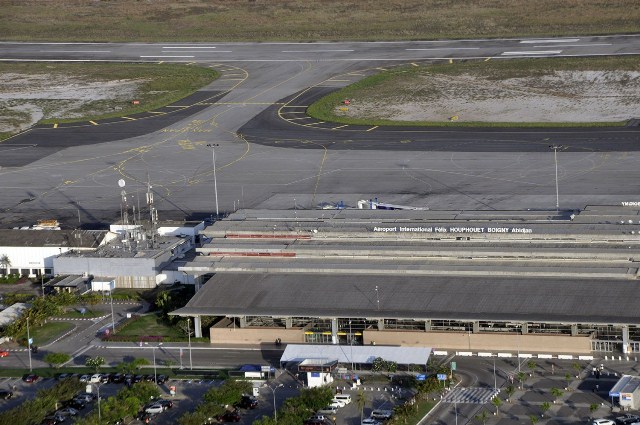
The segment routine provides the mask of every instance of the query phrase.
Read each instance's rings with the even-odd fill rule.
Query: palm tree
[[[565,375],[566,385],[566,390],[569,390],[570,383],[573,378],[571,374],[568,371]]]
[[[522,372],[518,372],[517,377],[520,383],[520,389],[522,389],[527,378],[527,377],[526,373]]]
[[[364,409],[366,404],[366,397],[362,389],[360,387],[357,394],[356,401],[360,414],[361,419],[360,422],[362,423]]]
[[[576,362],[572,364],[572,366],[576,373],[576,378],[579,378],[580,372],[582,368],[580,364],[577,362]]]
[[[556,403],[557,399],[563,395],[563,391],[558,388],[554,387],[552,388],[551,389],[551,394],[554,399],[553,402]]]
[[[535,374],[535,370],[537,366],[536,362],[533,360],[529,360],[527,364],[528,364],[528,366],[531,371],[531,376],[534,376]]]
[[[0,268],[5,270],[5,274],[8,275],[9,273],[9,269],[11,265],[11,262],[7,254],[3,254],[1,255],[0,256]]]
[[[507,402],[510,402],[511,397],[512,397],[515,392],[515,387],[512,385],[506,386],[505,393],[507,397]]]
[[[482,423],[484,425],[486,425],[487,420],[489,419],[489,415],[487,411],[485,410],[481,410],[483,411],[479,414],[475,416],[475,419]]]
[[[497,396],[495,396],[491,401],[491,402],[496,408],[496,415],[500,414],[499,413],[499,409],[502,403],[502,400]]]
[[[546,413],[551,407],[550,403],[545,401],[546,402],[543,402],[541,406],[542,413],[541,417],[542,416],[543,418]]]

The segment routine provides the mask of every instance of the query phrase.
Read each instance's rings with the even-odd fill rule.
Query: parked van
[[[336,394],[333,399],[336,400],[342,401],[345,405],[351,403],[351,396],[348,394]]]

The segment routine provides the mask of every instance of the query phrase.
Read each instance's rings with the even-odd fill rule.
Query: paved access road
[[[3,196],[0,224],[5,226],[32,225],[37,219],[57,218],[69,226],[105,224],[120,218],[121,191],[116,182],[125,179],[128,207],[144,205],[147,180],[152,184],[160,219],[203,218],[215,211],[212,156],[207,144],[217,143],[216,154],[219,211],[225,212],[240,208],[316,208],[319,204],[341,202],[354,207],[359,199],[378,197],[381,201],[440,209],[555,209],[555,163],[550,144],[563,144],[558,154],[558,183],[561,209],[581,208],[588,204],[615,204],[637,200],[639,128],[635,127],[589,130],[462,130],[362,128],[311,122],[300,112],[318,95],[354,82],[377,69],[410,63],[465,58],[494,58],[628,54],[640,54],[640,36],[627,36],[532,39],[373,43],[228,43],[104,44],[0,43],[0,60],[70,60],[179,62],[215,67],[223,76],[188,99],[153,113],[125,118],[34,129],[0,144],[0,186]]]

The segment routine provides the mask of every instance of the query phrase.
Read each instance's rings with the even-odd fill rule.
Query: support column
[[[425,320],[424,327],[425,332],[427,332],[431,331],[432,321],[430,320]]]
[[[472,324],[472,332],[475,334],[479,333],[480,329],[480,326],[478,321],[474,321]]]
[[[378,319],[377,324],[378,330],[381,331],[385,329],[384,320],[385,319]]]
[[[577,336],[578,334],[578,325],[576,324],[571,324],[571,336]]]
[[[526,323],[522,323],[521,330],[521,332],[524,336],[524,334],[528,334],[528,323],[524,322]]]
[[[331,324],[332,340],[332,344],[338,344],[338,334],[337,336],[338,330],[338,320],[337,318],[333,318],[332,320],[331,318]]]
[[[622,328],[622,353],[624,354],[628,354],[629,352],[629,330],[628,325],[623,325]]]
[[[292,321],[292,317],[291,319],[290,317],[285,319],[285,328],[287,329],[291,329],[293,326]]]
[[[247,323],[246,316],[242,316],[238,317],[238,327],[241,328],[245,328],[247,327]],[[235,319],[234,317],[233,319]]]
[[[194,316],[194,334],[196,338],[200,338],[202,337],[202,333],[201,320],[200,316]]]

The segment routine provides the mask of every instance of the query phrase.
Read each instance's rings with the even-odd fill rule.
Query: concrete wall
[[[34,277],[33,269],[53,268],[54,264],[54,257],[69,250],[67,247],[0,247],[0,255],[6,254],[11,262],[9,269],[20,269],[19,274],[24,269],[29,269],[29,276]]]
[[[277,338],[280,338],[283,343],[304,343],[304,330],[300,329],[268,328],[218,328],[212,327],[210,330],[211,343],[255,344],[266,343],[274,343]]]
[[[591,353],[591,339],[587,336],[549,335],[529,334],[520,335],[516,334],[504,334],[482,333],[477,334],[441,332],[420,332],[387,330],[389,331],[363,331],[363,339],[365,346],[374,342],[381,345],[425,346],[440,350],[472,351],[476,352],[489,351],[494,352],[498,351],[528,353],[582,353],[587,354]]]

